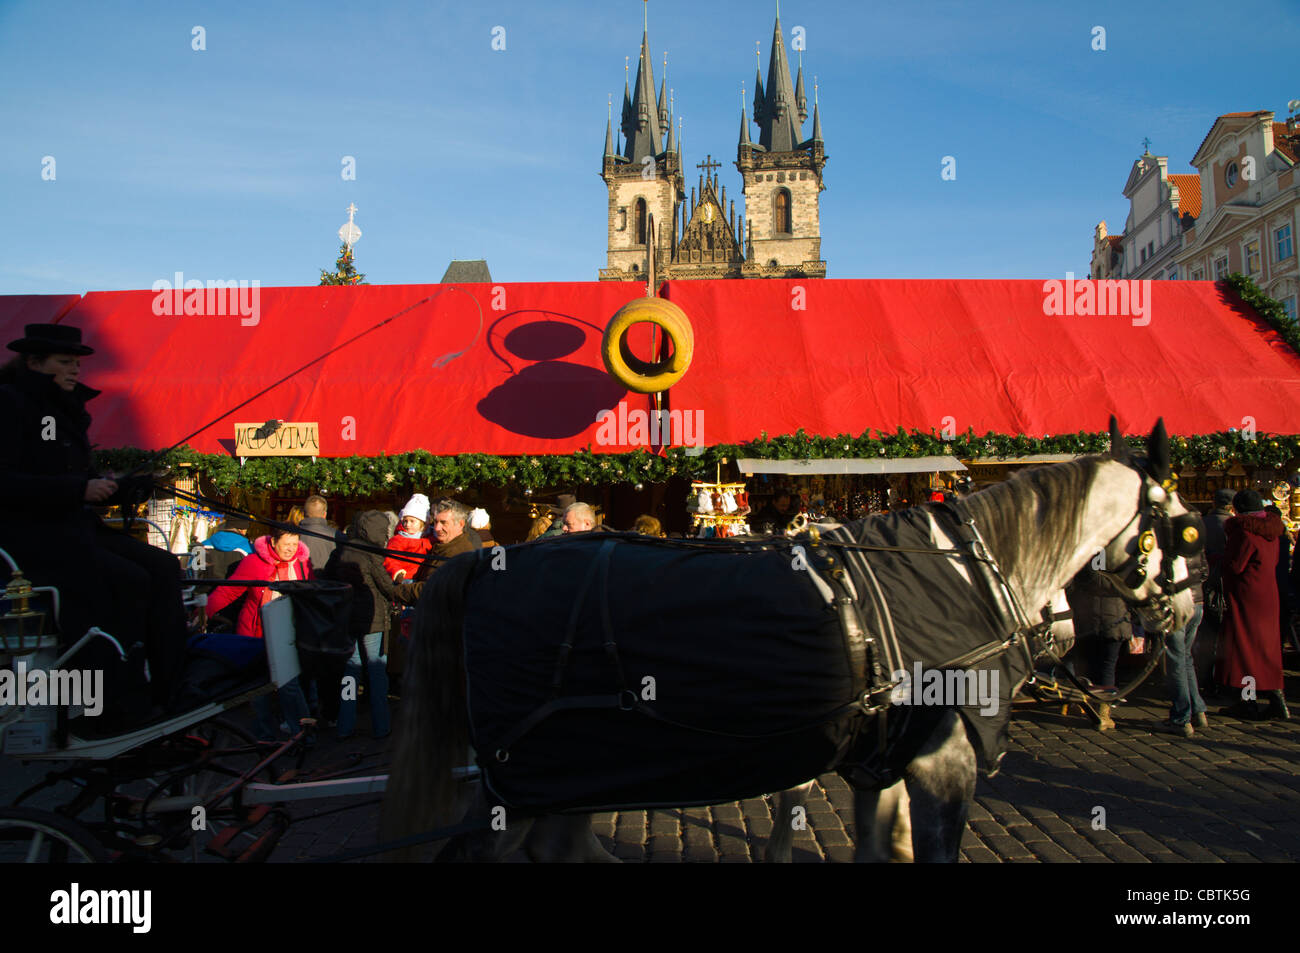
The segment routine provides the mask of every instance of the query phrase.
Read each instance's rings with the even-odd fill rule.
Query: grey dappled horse
[[[1136,458],[1111,419],[1111,453],[1025,471],[964,501],[1013,596],[1031,618],[1100,553],[1111,585],[1134,607],[1147,630],[1166,632],[1184,626],[1193,613],[1191,594],[1176,585],[1187,577],[1186,562],[1147,527],[1155,516],[1174,520],[1189,513],[1171,488],[1168,439],[1161,421],[1148,439],[1148,458]],[[492,809],[480,791],[461,791],[451,773],[466,757],[469,739],[460,622],[471,559],[445,566],[431,581],[419,605],[408,673],[405,709],[384,807],[381,836],[385,841],[457,821],[469,805],[470,817],[488,818]],[[975,791],[976,751],[961,716],[952,708],[946,709],[905,769],[902,782],[883,790],[856,790],[858,860],[887,861],[903,839],[902,818],[909,820],[914,860],[955,862]],[[458,838],[457,853],[465,860],[499,859],[522,845],[533,860],[613,860],[591,831],[589,818],[578,814],[513,820],[504,832],[488,830]],[[811,782],[781,795],[768,859],[789,860],[793,829],[785,820],[806,794]],[[963,545],[931,518],[931,546],[952,551]],[[985,585],[962,569],[958,571],[970,586]],[[1147,562],[1162,568],[1148,573]]]

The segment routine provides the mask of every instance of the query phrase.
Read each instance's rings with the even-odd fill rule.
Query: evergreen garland
[[[1264,294],[1250,277],[1239,273],[1232,273],[1222,280],[1223,284],[1241,300],[1252,308],[1265,321],[1272,326],[1293,350],[1300,355],[1300,327],[1286,312],[1280,302]]]
[[[776,460],[843,458],[894,459],[948,454],[959,459],[1002,457],[1013,458],[1034,454],[1081,454],[1106,452],[1110,447],[1107,433],[1081,433],[1036,437],[967,431],[948,441],[933,432],[906,431],[900,428],[895,434],[869,433],[818,438],[801,430],[792,435],[767,437],[743,444],[715,445],[694,456],[678,446],[657,457],[643,450],[620,454],[594,453],[588,447],[571,454],[502,457],[488,454],[437,456],[423,450],[392,455],[327,458],[287,457],[248,458],[245,464],[223,454],[203,454],[184,447],[169,453],[158,466],[209,482],[216,490],[272,488],[367,496],[435,487],[447,489],[477,485],[515,486],[522,490],[588,485],[662,483],[675,476],[690,479],[713,479],[717,467],[744,458]],[[1278,470],[1300,460],[1300,436],[1253,434],[1233,429],[1225,433],[1170,437],[1173,467],[1228,467],[1235,463]],[[96,464],[101,472],[128,472],[151,457],[149,451],[125,448],[96,452]],[[1135,449],[1143,447],[1143,437],[1129,437]]]

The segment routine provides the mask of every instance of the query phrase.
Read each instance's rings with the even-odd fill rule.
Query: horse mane
[[[1095,482],[1100,464],[1107,458],[1102,455],[1089,455],[1072,461],[1023,470],[1003,482],[971,495],[964,500],[991,552],[1008,578],[1017,575],[1024,581],[1042,578],[1059,569],[1072,554],[1083,529],[1081,522],[1087,497]]]

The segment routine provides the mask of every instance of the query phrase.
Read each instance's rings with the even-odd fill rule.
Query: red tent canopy
[[[57,324],[81,299],[81,295],[0,295],[0,346],[23,336],[25,325],[38,323]]]
[[[695,365],[671,392],[673,409],[703,409],[705,443],[731,443],[803,429],[815,435],[860,434],[866,429],[967,430],[1036,436],[1104,430],[1113,411],[1126,433],[1146,433],[1162,414],[1171,433],[1187,435],[1239,428],[1251,417],[1259,432],[1300,433],[1300,358],[1272,329],[1209,282],[1174,281],[1130,282],[1150,289],[1140,296],[1145,315],[1081,315],[1085,307],[1068,307],[1072,314],[1046,314],[1045,310],[1066,310],[1065,293],[1076,306],[1088,282],[1055,283],[1061,294],[1053,300],[1043,281],[942,280],[670,281],[664,293],[691,317],[696,337]]]
[[[1127,432],[1146,432],[1161,414],[1173,434],[1214,433],[1252,421],[1260,432],[1300,431],[1300,358],[1261,321],[1208,282],[1151,282],[1131,315],[1050,314],[1054,302],[1042,281],[806,281],[669,282],[662,292],[686,311],[695,329],[695,364],[668,395],[668,407],[693,415],[695,443],[731,443],[803,429],[821,435],[907,429],[1043,434],[1102,430],[1113,411]],[[629,393],[605,374],[599,351],[602,331],[618,308],[645,290],[634,283],[543,283],[535,284],[261,288],[255,322],[238,314],[158,316],[152,291],[90,293],[62,321],[79,324],[97,354],[86,361],[83,379],[105,392],[92,403],[92,439],[101,446],[165,447],[315,357],[430,295],[439,296],[357,340],[189,441],[198,450],[229,453],[236,421],[319,421],[323,457],[403,452],[533,454],[628,450],[640,439],[625,427],[610,441],[595,420],[604,409],[649,410],[651,397]],[[1085,281],[1063,295],[1074,305]],[[648,355],[648,338],[632,347]]]
[[[81,325],[85,340],[100,351],[86,362],[82,379],[105,392],[91,404],[93,440],[102,447],[135,446],[154,450],[168,446],[314,358],[430,296],[437,296],[360,338],[188,441],[204,452],[231,452],[235,423],[277,419],[320,423],[321,456],[373,455],[423,449],[442,455],[470,452],[562,454],[594,441],[598,412],[631,395],[607,376],[599,354],[603,328],[621,305],[644,292],[644,286],[618,283],[550,283],[277,288],[260,288],[255,315],[244,317],[227,296],[225,314],[154,314],[158,295],[151,291],[91,293],[66,321]],[[251,288],[241,300],[252,312]]]

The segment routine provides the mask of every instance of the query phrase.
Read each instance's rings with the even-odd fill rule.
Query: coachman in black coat
[[[148,477],[123,481],[120,486],[93,473],[88,432],[91,419],[85,404],[100,393],[76,381],[80,357],[94,352],[80,343],[80,329],[58,325],[27,325],[26,336],[7,345],[21,355],[0,368],[0,547],[8,551],[34,585],[57,585],[61,595],[61,630],[65,646],[77,640],[94,624],[113,636],[127,649],[139,643],[150,666],[151,698],[133,699],[141,709],[165,703],[184,662],[186,636],[185,615],[180,593],[180,565],[174,556],[107,527],[88,506],[139,503],[152,484]],[[114,667],[105,654],[112,650],[105,640],[95,640],[64,667],[106,669],[108,705],[122,711],[121,685],[112,686]]]

